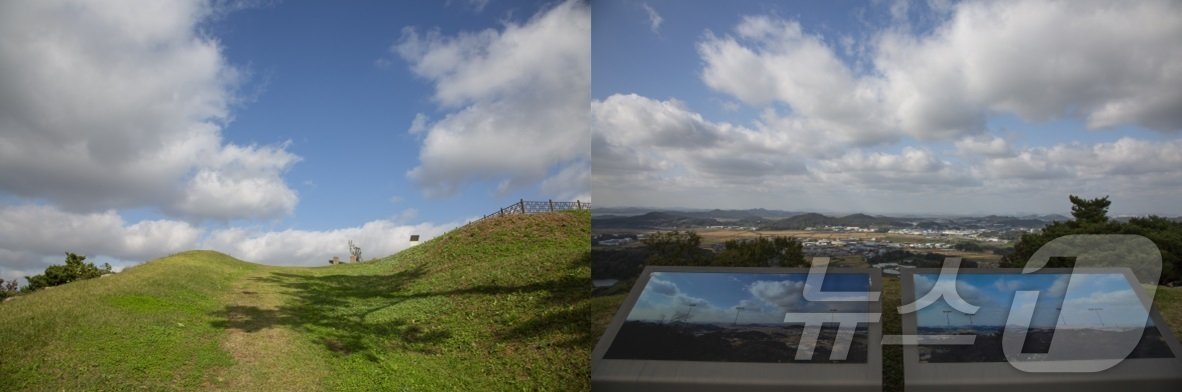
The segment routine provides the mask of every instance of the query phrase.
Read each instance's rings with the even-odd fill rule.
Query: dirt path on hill
[[[298,333],[283,323],[280,307],[286,297],[282,286],[264,279],[273,272],[268,269],[245,277],[234,284],[224,300],[227,321],[226,326],[227,334],[221,342],[221,348],[232,355],[236,363],[210,378],[217,381],[209,386],[215,390],[238,391],[323,390],[324,386],[322,382],[327,374],[324,359],[318,357],[316,347],[302,340]]]

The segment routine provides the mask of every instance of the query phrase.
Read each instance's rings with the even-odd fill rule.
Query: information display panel
[[[920,298],[915,312],[902,314],[904,334],[917,335],[918,345],[904,346],[906,391],[994,391],[1004,388],[1007,392],[1036,391],[1182,390],[1182,363],[1176,354],[1182,351],[1159,314],[1149,306],[1150,301],[1128,268],[1074,269],[1048,269],[1023,275],[1020,269],[960,270],[954,280],[940,281],[940,269],[906,269],[901,276],[902,304],[911,303]],[[956,297],[972,307],[971,311],[944,298],[925,304],[922,299],[934,291],[946,291],[954,286]],[[972,344],[951,344],[972,335]],[[1037,365],[1019,369],[1011,361]],[[1008,338],[1012,355],[1007,357],[1005,345]],[[1036,366],[1042,371],[1028,371]]]
[[[881,391],[881,329],[878,318],[880,303],[867,300],[867,294],[882,290],[878,269],[831,269],[820,282],[820,296],[807,296],[808,268],[649,267],[644,270],[592,354],[592,386],[595,391],[732,390],[738,391],[777,390],[794,387],[810,390],[850,391]]]

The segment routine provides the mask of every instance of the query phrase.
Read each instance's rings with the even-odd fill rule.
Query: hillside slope
[[[490,219],[469,225],[387,258],[368,263],[310,268],[270,267],[242,262],[214,252],[186,252],[131,268],[115,276],[70,284],[0,304],[0,390],[110,389],[237,390],[452,390],[588,389],[589,351],[598,336],[591,321],[615,311],[613,302],[590,298],[589,243],[590,213],[583,211]]]

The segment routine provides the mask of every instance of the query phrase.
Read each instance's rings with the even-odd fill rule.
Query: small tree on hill
[[[357,247],[352,240],[349,240],[348,243],[350,253],[352,256],[353,261],[357,262],[361,262],[361,248]]]
[[[18,282],[14,280],[6,282],[4,279],[0,279],[0,299],[2,299],[16,295],[19,291],[19,287]]]
[[[112,272],[111,266],[105,262],[101,268],[96,266],[92,263],[84,263],[85,257],[70,252],[66,252],[66,265],[52,265],[46,268],[45,273],[25,278],[30,282],[23,290],[27,292],[36,290],[47,287],[55,286],[79,280],[95,278]]]
[[[1073,195],[1069,195],[1069,199],[1072,204],[1072,214],[1074,221],[1080,224],[1102,224],[1108,222],[1107,211],[1111,203],[1108,199],[1108,196],[1092,199],[1085,199]]]

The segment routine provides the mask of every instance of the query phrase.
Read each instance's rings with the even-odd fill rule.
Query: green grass
[[[222,307],[219,299],[224,288],[258,267],[213,252],[187,252],[132,268],[114,276],[77,282],[23,296],[0,306],[0,390],[99,390],[144,388],[153,389],[194,389],[204,385],[206,369],[232,365],[232,357],[217,346],[222,330],[210,324],[217,319],[209,314]]]
[[[589,355],[604,321],[615,311],[617,301],[590,297],[590,213],[582,212],[500,217],[476,223],[384,259],[367,263],[311,268],[268,267],[247,263],[213,252],[188,252],[150,262],[111,277],[78,282],[22,297],[0,306],[0,390],[146,389],[157,390],[589,390]]]

